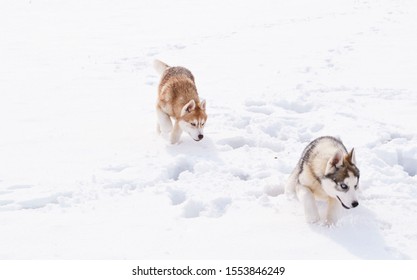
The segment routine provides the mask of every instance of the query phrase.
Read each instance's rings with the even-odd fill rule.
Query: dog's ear
[[[350,154],[346,155],[346,160],[350,163],[356,165],[356,160],[354,148],[352,148],[352,150],[348,153]]]
[[[186,105],[185,104],[181,111],[181,117],[194,110],[196,106],[196,104],[194,100],[190,100]]]
[[[335,172],[337,168],[338,168],[343,165],[343,155],[341,151],[338,151],[329,159],[326,166],[325,175],[327,175]]]
[[[200,103],[200,108],[205,111],[206,109],[206,100],[203,99]]]

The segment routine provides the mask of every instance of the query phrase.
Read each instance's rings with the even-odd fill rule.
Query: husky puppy
[[[206,110],[206,103],[204,99],[200,101],[195,84],[194,77],[190,71],[183,67],[171,67],[158,60],[154,60],[154,67],[161,76],[160,83],[158,89],[158,93],[156,109],[157,115],[157,133],[170,134],[170,141],[173,145],[178,142],[183,131],[187,132],[195,141],[199,141],[203,139],[204,135],[203,130],[207,119]],[[175,122],[173,127],[171,117]]]
[[[285,190],[287,194],[295,193],[303,205],[306,219],[310,223],[318,222],[320,218],[315,199],[328,201],[327,209],[326,222],[330,224],[334,223],[336,219],[336,210],[341,206],[347,209],[355,208],[359,205],[356,193],[358,186],[360,172],[356,165],[355,154],[353,149],[348,153],[342,142],[338,139],[328,136],[315,139],[304,150],[298,163],[289,178]]]

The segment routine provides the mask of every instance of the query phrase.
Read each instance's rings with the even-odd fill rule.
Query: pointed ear
[[[331,157],[327,163],[326,168],[325,175],[330,174],[336,171],[336,167],[337,168],[343,165],[343,155],[341,151],[338,151],[338,152],[334,154],[332,158]]]
[[[354,148],[352,148],[352,149],[348,155],[347,154],[347,159],[351,164],[355,164],[356,166],[356,160]]]
[[[186,105],[185,104],[181,111],[181,117],[194,110],[196,106],[196,104],[194,100],[190,100]]]
[[[205,101],[204,99],[200,101],[200,107],[202,110],[206,110],[206,99]]]

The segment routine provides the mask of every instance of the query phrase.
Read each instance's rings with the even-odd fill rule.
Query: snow
[[[0,249],[0,259],[417,259],[417,136],[416,132],[417,84],[414,74],[417,63],[415,32],[417,7],[412,0],[346,1],[243,1],[171,1],[165,0],[143,1],[60,1],[33,0],[29,1],[3,1],[0,5],[0,62]],[[343,211],[336,225],[306,224],[300,202],[283,194],[283,185],[306,145],[315,138],[324,135],[339,136],[348,149],[354,147],[361,174],[359,207]],[[182,135],[181,143],[174,145],[156,134],[155,100],[159,78],[151,65],[155,57],[172,65],[186,66],[194,73],[200,96],[207,100],[208,119],[203,140],[195,143],[188,135]]]

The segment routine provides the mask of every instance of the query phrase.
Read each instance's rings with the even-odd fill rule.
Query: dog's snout
[[[199,134],[201,135],[198,135],[199,140],[202,140],[204,136],[205,135]]]
[[[352,204],[353,209],[354,208],[358,206],[359,205],[358,201],[353,201]]]

